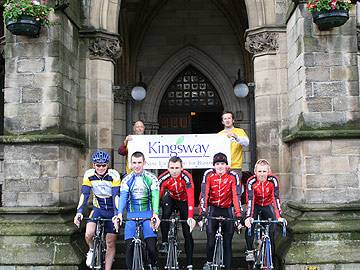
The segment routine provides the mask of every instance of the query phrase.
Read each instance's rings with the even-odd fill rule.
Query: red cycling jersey
[[[194,186],[192,176],[188,171],[182,170],[180,175],[175,179],[171,176],[168,170],[167,170],[158,177],[160,185],[160,198],[162,198],[166,190],[169,192],[170,197],[176,200],[183,201],[187,201],[188,205],[188,218],[193,218],[194,212]]]
[[[208,169],[204,174],[204,175],[201,187],[200,201],[199,214],[206,213],[209,205],[222,208],[228,208],[234,205],[234,210],[236,218],[241,216],[241,200],[242,189],[240,180],[238,176],[234,171],[230,171],[225,174],[221,176],[216,173],[214,169]]]
[[[266,180],[263,183],[258,180],[255,175],[248,179],[247,184],[247,189],[246,196],[247,206],[246,217],[252,217],[254,210],[254,205],[266,206],[271,205],[274,207],[276,218],[279,218],[281,214],[281,206],[280,197],[279,182],[276,176],[272,175],[268,175]]]

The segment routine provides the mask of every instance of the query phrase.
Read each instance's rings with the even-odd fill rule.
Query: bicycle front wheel
[[[169,246],[167,255],[167,259],[165,269],[170,269],[175,270],[179,269],[177,261],[177,247],[174,241],[169,241]]]
[[[142,250],[141,244],[139,243],[135,243],[134,246],[133,261],[132,266],[132,270],[144,270]]]
[[[92,270],[99,269],[104,269],[104,261],[102,253],[103,246],[102,245],[102,241],[99,239],[94,239],[94,249],[92,261],[90,269],[91,268]]]
[[[263,240],[262,257],[262,269],[270,270],[273,269],[272,255],[271,250],[271,242],[269,237],[265,237],[264,242]]]
[[[224,268],[223,259],[223,243],[222,239],[216,239],[215,248],[214,250],[213,261],[211,269],[214,270],[220,270]]]

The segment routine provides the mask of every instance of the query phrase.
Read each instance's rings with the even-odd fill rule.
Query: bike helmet
[[[96,150],[93,154],[91,158],[92,162],[98,164],[102,164],[109,163],[110,157],[108,153],[104,151],[100,150]]]

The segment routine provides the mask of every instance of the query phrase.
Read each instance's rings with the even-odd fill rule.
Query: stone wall
[[[3,193],[3,205],[9,207],[20,206],[51,206],[69,204],[76,204],[78,196],[78,165],[79,153],[77,149],[69,146],[59,146],[51,144],[35,145],[5,145],[4,168],[5,181]]]
[[[336,28],[330,31],[319,31],[317,27],[312,20],[302,4],[287,24],[289,53],[288,59],[289,63],[288,75],[289,79],[289,129],[309,129],[326,128],[335,129],[340,127],[349,129],[359,124],[360,117],[357,52],[358,52],[356,31],[355,10],[351,11],[351,18],[344,26]]]
[[[21,36],[8,35],[5,52],[6,56],[5,101],[5,134],[17,134],[42,130],[55,129],[59,130],[63,133],[72,134],[79,132],[78,117],[79,113],[77,98],[79,90],[79,62],[78,31],[70,22],[62,24],[63,17],[59,17],[50,28],[42,28],[40,35],[36,40]]]
[[[74,203],[77,197],[78,189],[75,180],[78,176],[79,149],[73,147],[82,145],[80,131],[80,118],[84,113],[84,107],[80,106],[78,101],[79,91],[79,35],[76,27],[61,14],[53,15],[54,25],[48,28],[43,27],[39,37],[35,39],[21,36],[7,35],[6,54],[5,101],[5,132],[7,136],[3,137],[3,143],[18,143],[14,145],[5,145],[4,151],[5,165],[4,202],[4,206],[21,206],[54,205],[64,203]],[[56,143],[62,142],[70,146],[61,146]]]
[[[359,199],[358,193],[360,188],[358,163],[360,150],[358,137],[360,118],[357,49],[357,40],[354,13],[354,9],[351,13],[351,18],[344,26],[336,28],[330,31],[319,31],[307,12],[304,5],[300,5],[288,22],[289,66],[288,72],[289,80],[289,136],[284,138],[291,143],[291,153],[293,198],[297,201],[318,202],[327,203],[355,201]],[[292,143],[296,138],[303,141]],[[339,195],[334,199],[334,193]]]
[[[1,136],[1,141],[4,145],[4,164],[3,205],[0,209],[0,230],[1,254],[0,269],[65,269],[77,269],[83,259],[80,253],[77,232],[72,222],[79,194],[79,176],[84,170],[79,171],[85,145],[85,134],[79,127],[85,116],[85,107],[79,102],[80,90],[79,41],[78,20],[80,16],[79,1],[72,1],[71,9],[64,13],[58,10],[51,16],[52,26],[42,28],[39,37],[33,38],[12,35],[7,31],[5,53],[6,64],[5,87],[5,136]]]
[[[113,150],[114,162],[114,168],[120,172],[125,172],[125,160],[122,156],[118,154],[118,148],[123,142],[127,134],[126,133],[126,105],[122,102],[118,102],[114,104],[114,132],[113,136],[114,146]]]
[[[344,140],[331,139],[327,140],[310,140],[294,143],[291,148],[292,194],[292,200],[300,202],[315,203],[344,203],[359,200],[360,176],[360,153],[359,140],[354,139],[350,140]]]
[[[287,26],[288,57],[289,129],[283,132],[283,140],[289,144],[290,150],[291,178],[291,201],[287,205],[286,213],[291,229],[285,245],[279,247],[279,253],[284,255],[285,269],[293,270],[314,267],[325,270],[342,269],[359,269],[360,263],[358,252],[359,248],[360,152],[360,129],[358,67],[357,57],[358,51],[354,8],[350,13],[350,19],[345,25],[326,31],[320,31],[313,22],[311,16],[307,11],[305,1],[299,1],[289,19]]]

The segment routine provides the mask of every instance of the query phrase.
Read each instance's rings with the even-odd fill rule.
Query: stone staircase
[[[201,270],[203,265],[206,260],[206,235],[205,231],[201,232],[197,227],[193,232],[194,244],[194,269]],[[233,241],[233,270],[243,270],[248,269],[245,260],[245,254],[244,256],[245,246],[244,231],[240,234],[234,234]],[[118,241],[117,246],[117,251],[114,265],[113,266],[113,270],[126,270],[125,259],[125,244],[123,240],[123,236],[121,235]],[[180,244],[181,254],[180,252],[179,259],[180,269],[184,269],[186,257],[183,242],[184,244],[181,228],[179,228],[178,237]],[[160,269],[164,269],[164,265],[166,260],[166,256],[159,253],[159,265]],[[160,236],[158,242],[161,243]]]

